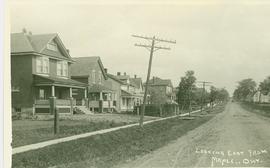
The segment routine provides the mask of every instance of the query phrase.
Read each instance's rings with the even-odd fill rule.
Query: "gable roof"
[[[80,57],[74,58],[72,59],[76,62],[71,65],[71,76],[89,76],[91,71],[96,64],[98,64],[99,65],[101,70],[103,74],[105,79],[107,79],[107,74],[106,74],[102,63],[100,57],[96,56],[91,56],[93,57]]]
[[[131,84],[135,86],[136,88],[140,88],[140,87],[142,84],[142,79],[140,78],[130,78],[130,80]]]
[[[170,79],[162,79],[158,77],[153,77],[153,78],[149,80],[149,85],[152,86],[172,86],[172,83]]]
[[[107,77],[114,80],[119,83],[122,84],[126,83],[120,80],[115,76],[111,74],[107,73]]]
[[[62,42],[58,35],[59,34],[54,33],[50,34],[41,34],[33,35],[22,33],[12,33],[11,36],[11,54],[29,53],[35,53],[42,54],[62,59],[66,59],[70,61],[72,61],[71,57]],[[60,53],[52,51],[46,49],[47,44],[53,41],[56,43]]]

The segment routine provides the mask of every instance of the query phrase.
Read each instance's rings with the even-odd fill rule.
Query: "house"
[[[105,69],[105,70],[107,74],[108,79],[105,82],[105,86],[106,86],[111,89],[114,90],[115,94],[115,111],[117,112],[121,112],[121,108],[122,100],[121,102],[122,98],[121,100],[122,94],[121,96],[122,90],[121,92],[121,87],[124,83],[113,75],[109,73],[107,69]]]
[[[55,99],[56,106],[59,110],[59,113],[64,113],[73,114],[73,107],[76,106],[76,100],[73,96],[73,89],[79,90],[82,92],[86,92],[86,84],[70,79],[70,67],[74,62],[71,57],[68,50],[65,47],[60,38],[57,34],[39,34],[35,35],[31,33],[27,33],[25,30],[21,33],[11,33],[11,65],[12,107],[13,111],[29,115],[36,114],[49,114],[54,111],[50,111],[50,98]],[[86,98],[83,94],[80,99]]]
[[[253,102],[258,103],[270,103],[270,93],[266,94],[264,94],[260,91],[259,90],[255,92],[253,96]]]
[[[135,88],[134,96],[135,98],[135,104],[136,106],[140,106],[143,102],[144,90],[142,79],[137,77],[137,75],[134,75],[134,78],[130,78],[131,85],[132,84]]]
[[[117,104],[119,103],[117,99],[118,93],[112,89],[112,86],[108,88],[109,84],[107,82],[108,78],[105,68],[104,68],[101,60],[100,57],[79,57],[73,59],[76,61],[71,67],[71,78],[74,80],[87,84],[88,88],[87,96],[88,98],[88,106],[91,112],[110,112],[117,111]],[[77,96],[81,97],[82,93],[77,92]]]
[[[121,72],[117,72],[117,75],[115,76],[114,77],[121,81],[121,111],[124,112],[129,112],[134,110],[136,95],[135,97],[135,92],[136,88],[135,84],[131,82],[130,77],[130,76],[125,73],[122,76]]]
[[[148,94],[150,95],[149,100],[148,100],[150,104],[176,104],[175,100],[176,98],[174,90],[173,92],[173,87],[172,83],[170,79],[162,79],[157,77],[153,77],[153,78],[149,80],[148,87]]]

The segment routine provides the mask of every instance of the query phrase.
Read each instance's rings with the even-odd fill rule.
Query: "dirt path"
[[[186,135],[173,142],[168,145],[138,159],[116,167],[126,167],[130,168],[138,167],[142,168],[147,167],[171,167],[169,168],[178,167],[270,167],[270,119],[255,114],[242,109],[237,103],[229,103],[226,107],[225,111],[216,116],[208,122],[197,128],[191,131]]]

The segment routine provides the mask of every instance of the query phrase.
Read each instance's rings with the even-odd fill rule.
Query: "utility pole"
[[[177,41],[167,40],[162,39],[155,37],[157,36],[149,37],[137,35],[132,35],[132,37],[144,39],[149,41],[150,43],[151,41],[151,45],[147,44],[137,44],[136,42],[135,46],[139,47],[143,47],[150,51],[150,57],[148,67],[147,78],[146,82],[144,95],[142,109],[140,116],[140,120],[139,123],[142,128],[143,126],[143,121],[145,110],[146,99],[147,97],[148,87],[151,71],[152,61],[153,53],[158,50],[162,49],[166,50],[170,50],[170,48],[166,47],[159,46],[155,46],[157,43],[162,42],[171,43],[175,44],[176,42]]]
[[[201,81],[197,81],[197,83],[202,83],[203,85],[202,89],[203,89],[201,97],[201,104],[200,111],[202,112],[203,107],[205,103],[205,86],[209,86],[211,85],[207,85],[205,84],[209,84],[213,82]]]

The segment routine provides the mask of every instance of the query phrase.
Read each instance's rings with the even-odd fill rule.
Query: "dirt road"
[[[119,165],[118,167],[124,167],[133,168],[138,167],[142,168],[147,167],[171,167],[169,168],[178,167],[270,167],[270,119],[252,113],[245,110],[235,103],[229,103],[223,113],[220,113],[208,122],[197,128],[191,131],[186,135],[172,142],[168,145],[142,157],[123,165]]]

